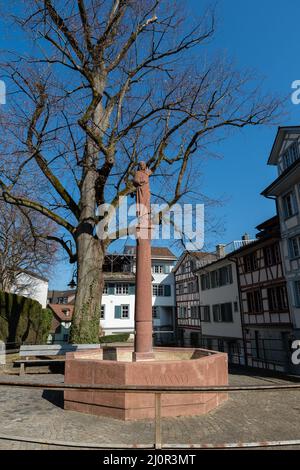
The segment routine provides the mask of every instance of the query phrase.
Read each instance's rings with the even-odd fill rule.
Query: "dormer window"
[[[293,142],[295,143],[291,144],[282,156],[283,168],[283,170],[285,170],[290,166],[297,160],[299,159],[299,147],[298,142]]]

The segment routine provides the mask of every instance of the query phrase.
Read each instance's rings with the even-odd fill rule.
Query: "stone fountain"
[[[136,266],[135,331],[135,340],[134,347],[104,347],[98,350],[73,352],[66,355],[65,374],[65,383],[68,384],[126,386],[205,386],[228,385],[228,371],[227,354],[195,348],[152,348],[152,293],[151,270],[151,234],[150,193],[149,178],[151,172],[142,161],[133,181],[136,189],[138,225],[137,229]],[[69,410],[126,420],[153,418],[155,414],[154,394],[145,393],[89,391],[64,391],[64,408]],[[199,415],[208,412],[227,400],[227,395],[223,393],[192,393],[163,394],[161,415],[167,417]]]

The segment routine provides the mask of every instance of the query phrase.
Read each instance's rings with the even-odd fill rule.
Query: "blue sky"
[[[272,93],[276,92],[286,97],[285,114],[277,125],[298,124],[300,116],[300,106],[293,105],[290,99],[292,82],[300,79],[299,45],[300,41],[299,29],[300,7],[300,0],[289,0],[285,3],[274,0],[253,0],[249,1],[233,0],[219,0],[217,4],[218,20],[217,32],[213,43],[208,46],[216,52],[222,52],[234,59],[237,68],[242,70],[248,68],[256,71],[258,76],[264,78],[264,91]],[[213,209],[213,214],[222,220],[224,232],[207,240],[212,243],[226,243],[240,238],[243,233],[248,232],[251,236],[255,236],[255,226],[275,213],[274,202],[264,199],[259,193],[276,177],[276,169],[267,165],[267,160],[276,132],[276,126],[260,128],[256,127],[233,133],[228,139],[211,149],[222,155],[222,159],[210,159],[205,163],[202,183],[202,192],[215,199],[224,199],[223,206]],[[70,279],[70,267],[62,263],[55,270],[56,274],[50,283],[50,288],[65,288]],[[182,0],[193,16],[205,1],[200,0]]]

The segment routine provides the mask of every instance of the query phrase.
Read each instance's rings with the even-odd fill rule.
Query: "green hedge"
[[[118,334],[112,335],[102,336],[99,338],[99,342],[102,343],[109,343],[122,342],[126,342],[129,338],[130,333],[121,333],[123,334]]]
[[[45,343],[51,327],[52,317],[52,312],[47,309],[43,309],[41,305],[35,300],[14,294],[0,291],[0,340],[9,343],[24,344],[22,343],[35,344]]]

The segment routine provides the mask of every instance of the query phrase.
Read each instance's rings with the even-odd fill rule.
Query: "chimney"
[[[249,241],[250,239],[250,237],[248,233],[246,233],[242,236],[242,240],[245,241]]]
[[[225,256],[225,245],[223,244],[218,244],[216,247],[216,251],[218,258],[224,258]]]

